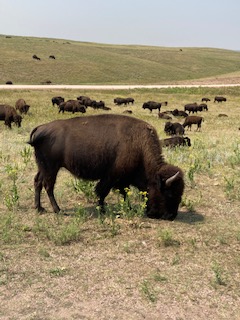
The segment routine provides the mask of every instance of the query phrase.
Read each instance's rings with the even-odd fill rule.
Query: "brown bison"
[[[7,126],[11,129],[12,128],[11,125],[13,123],[15,123],[17,127],[21,127],[22,118],[17,112],[15,108],[9,105],[0,105],[0,120],[4,121],[6,126]]]
[[[65,101],[65,99],[64,98],[60,96],[55,96],[57,97],[53,97],[52,100],[52,104],[54,107],[55,103],[57,106],[61,105],[59,104]]]
[[[17,111],[18,109],[21,114],[27,114],[28,111],[30,107],[27,103],[26,105],[26,101],[23,99],[18,99],[15,104],[15,107]]]
[[[77,112],[85,113],[86,111],[86,107],[84,105],[83,106],[79,100],[69,100],[65,102],[63,102],[58,106],[59,108],[59,114],[60,112],[64,113],[65,111],[74,113]]]
[[[37,60],[41,60],[38,56],[34,54],[32,57],[33,59]]]
[[[189,116],[187,117],[186,117],[184,122],[183,125],[184,129],[187,126],[191,131],[191,126],[194,124],[198,125],[197,126],[196,132],[199,128],[199,132],[201,128],[201,124],[203,120],[203,117],[197,116]]]
[[[225,97],[221,96],[215,96],[214,101],[215,102],[219,102],[217,103],[222,102],[226,102],[227,100]]]
[[[183,135],[185,131],[183,126],[179,123],[177,122],[173,123],[169,121],[165,123],[165,125],[164,130],[167,135]]]
[[[185,146],[191,146],[191,142],[190,138],[186,137],[179,136],[176,136],[168,138],[161,140],[160,140],[163,147],[168,147]]]
[[[160,103],[153,101],[147,101],[149,102],[144,102],[142,108],[145,109],[149,109],[151,113],[153,111],[151,110],[158,109],[159,113],[161,108],[161,103]]]
[[[38,171],[34,179],[35,195],[35,206],[38,211],[43,211],[41,204],[41,189],[45,188],[53,209],[57,214],[60,209],[55,199],[53,191],[59,169],[63,167],[79,178],[90,180],[98,180],[95,191],[99,199],[99,205],[103,208],[105,199],[112,188],[117,189],[125,196],[124,188],[132,185],[143,191],[147,191],[148,195],[147,212],[147,217],[174,220],[177,214],[184,188],[183,172],[179,167],[166,163],[163,157],[160,142],[156,130],[149,124],[144,121],[126,115],[102,114],[55,121],[38,126],[31,132],[29,144],[34,147]]]

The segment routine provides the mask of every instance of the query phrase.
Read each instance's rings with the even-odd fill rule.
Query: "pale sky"
[[[133,44],[172,47],[209,47],[236,50],[240,50],[240,0],[65,0],[0,0],[0,34],[54,38],[110,44]]]

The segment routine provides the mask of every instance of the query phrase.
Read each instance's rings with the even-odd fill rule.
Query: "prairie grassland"
[[[239,78],[240,66],[239,61],[240,53],[236,51],[208,48],[174,48],[147,46],[125,45],[110,45],[94,43],[81,42],[58,39],[8,36],[0,35],[1,59],[1,64],[0,83],[3,84],[7,81],[11,81],[15,84],[39,84],[50,80],[54,84],[161,84],[191,81],[206,78],[215,79],[222,76],[226,77],[233,74]],[[42,60],[34,60],[32,57],[35,53]],[[56,59],[49,59],[49,55],[54,55]]]
[[[24,117],[21,128],[6,129],[2,121],[0,128],[0,302],[0,319],[195,319],[239,319],[240,291],[240,169],[240,111],[239,88],[210,89],[206,88],[178,89],[115,91],[89,91],[79,92],[71,90],[57,91],[0,91],[0,102],[14,105],[17,98],[24,98],[30,106],[30,112]],[[145,201],[136,189],[131,188],[128,193],[133,210],[123,201],[117,192],[111,192],[107,198],[108,208],[105,216],[100,216],[96,207],[94,192],[94,183],[75,179],[67,172],[63,170],[59,173],[55,193],[60,206],[67,215],[57,215],[53,213],[45,192],[43,192],[43,201],[48,213],[41,215],[37,214],[33,208],[34,191],[33,180],[36,170],[33,150],[27,143],[31,130],[39,124],[60,118],[70,118],[72,114],[58,114],[57,107],[51,106],[51,97],[61,95],[67,99],[75,98],[79,95],[87,95],[98,100],[104,100],[113,113],[121,113],[126,109],[131,109],[134,116],[145,120],[155,126],[161,138],[165,138],[164,128],[165,120],[159,119],[156,111],[151,112],[142,109],[143,102],[149,100],[168,101],[168,106],[162,107],[162,111],[178,108],[182,110],[185,103],[196,102],[200,103],[203,96],[209,97],[208,112],[200,113],[204,118],[201,132],[186,131],[186,135],[191,138],[192,146],[163,150],[166,160],[181,167],[185,173],[186,187],[177,219],[173,222],[152,220],[143,217]],[[125,107],[114,106],[113,99],[118,96],[133,96],[136,104]],[[227,97],[227,103],[213,103],[214,95],[223,95]],[[86,114],[94,114],[104,111],[89,109]],[[222,112],[228,117],[217,117]],[[184,121],[175,117],[172,121]]]

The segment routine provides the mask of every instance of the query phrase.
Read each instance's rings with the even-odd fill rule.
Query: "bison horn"
[[[167,179],[166,182],[165,181],[167,187],[170,187],[173,181],[174,182],[176,180],[180,173],[179,170],[177,173]]]

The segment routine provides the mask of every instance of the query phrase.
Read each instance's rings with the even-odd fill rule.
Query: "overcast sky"
[[[111,44],[134,44],[173,47],[209,47],[240,50],[240,0],[64,0],[0,0],[0,34],[54,38]]]

